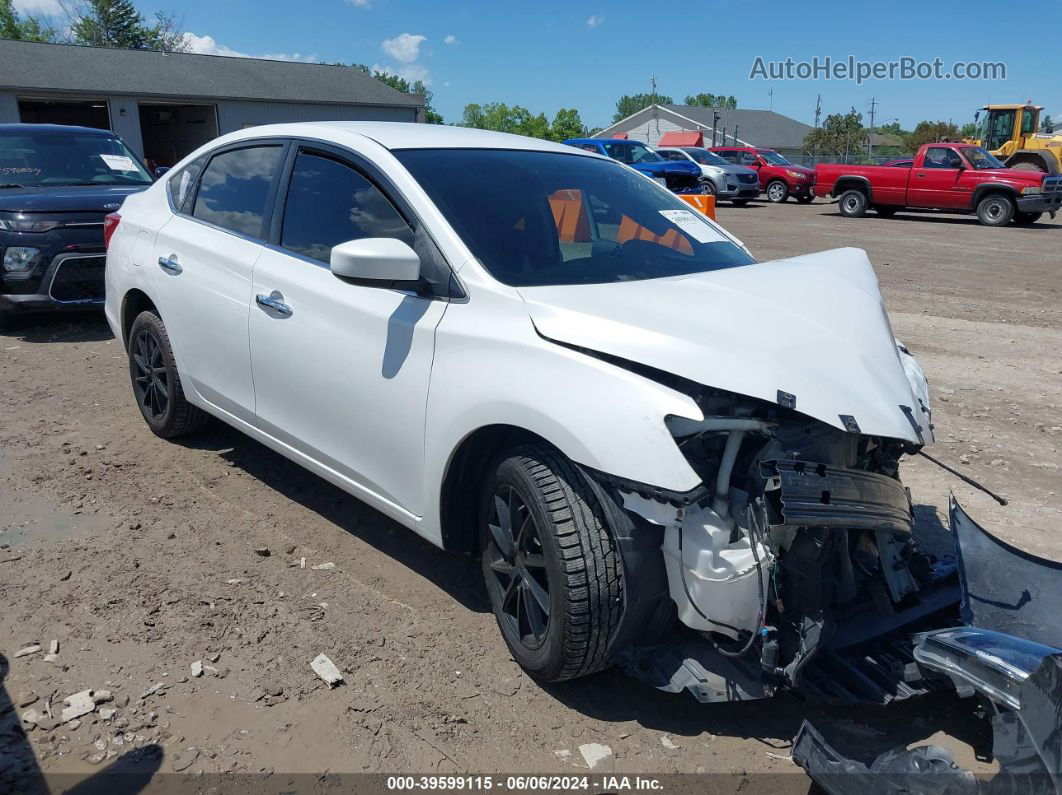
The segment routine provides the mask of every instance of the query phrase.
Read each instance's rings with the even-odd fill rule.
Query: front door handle
[[[168,271],[176,275],[182,273],[183,268],[179,263],[175,254],[172,254],[167,257],[159,257],[158,262],[159,266]]]
[[[270,295],[260,294],[256,294],[256,303],[261,306],[269,309],[285,317],[293,315],[293,309],[281,300],[283,298],[282,294],[277,291],[273,291]]]

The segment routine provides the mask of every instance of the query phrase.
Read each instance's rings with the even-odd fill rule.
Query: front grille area
[[[665,178],[668,189],[673,191],[677,191],[696,187],[698,183],[698,179],[695,174],[683,172],[666,172]]]
[[[1044,179],[1043,188],[1043,194],[1049,194],[1062,193],[1062,177],[1048,177]]]
[[[59,263],[54,274],[50,292],[52,299],[61,302],[75,302],[102,301],[104,297],[104,281],[105,257],[101,256],[66,258]]]
[[[742,173],[737,175],[740,182],[748,184],[751,184],[758,181],[758,175],[754,174],[746,174]]]

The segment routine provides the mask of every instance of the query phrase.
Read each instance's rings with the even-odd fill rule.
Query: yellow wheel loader
[[[966,139],[967,143],[983,146],[1005,163],[1008,167],[1057,174],[1062,173],[1062,134],[1056,134],[1050,129],[1040,133],[1040,114],[1043,107],[1027,103],[1021,104],[985,105],[977,115],[977,139]]]

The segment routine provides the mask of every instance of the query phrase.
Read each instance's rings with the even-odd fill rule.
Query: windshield
[[[618,282],[688,274],[753,264],[751,257],[691,207],[651,181],[619,164],[577,154],[481,149],[396,150],[395,155],[412,174],[491,276],[512,286],[531,286]]]
[[[719,156],[704,149],[693,147],[682,149],[696,162],[703,165],[720,166],[732,165]]]
[[[988,151],[980,147],[968,147],[961,150],[969,161],[973,168],[978,170],[1006,168],[1006,166]]]
[[[145,169],[118,138],[102,135],[49,133],[0,134],[0,187],[20,186],[25,187],[75,185],[149,185],[152,179]]]
[[[758,150],[759,156],[773,165],[783,166],[792,165],[787,159],[776,152],[769,150]]]
[[[605,142],[603,145],[608,156],[615,160],[629,164],[656,162],[663,162],[664,158],[650,149],[644,144],[637,142],[622,143],[612,142]]]

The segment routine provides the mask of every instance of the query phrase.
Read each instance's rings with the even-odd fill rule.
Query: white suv
[[[925,384],[917,365],[894,340],[866,254],[853,248],[758,264],[740,242],[667,191],[617,162],[570,147],[522,137],[452,127],[379,123],[308,123],[260,127],[223,136],[194,153],[107,219],[106,315],[128,352],[133,395],[148,425],[161,438],[201,430],[209,414],[239,429],[446,549],[480,553],[489,597],[506,642],[519,664],[542,681],[577,677],[618,661],[666,688],[687,686],[704,700],[769,695],[777,686],[800,685],[800,670],[825,643],[810,638],[813,624],[859,619],[853,606],[862,596],[868,610],[911,617],[911,593],[928,586],[914,560],[909,499],[897,476],[897,461],[932,440]],[[689,670],[692,655],[707,673],[693,684],[669,669]]]

